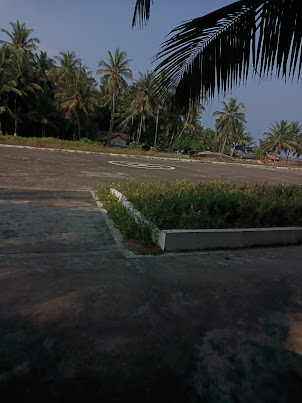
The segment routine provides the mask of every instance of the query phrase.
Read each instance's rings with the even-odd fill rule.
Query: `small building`
[[[112,133],[111,142],[110,141],[110,146],[117,147],[124,147],[128,146],[131,141],[131,137],[129,135],[122,133]],[[106,145],[109,132],[98,132],[97,134],[100,139],[102,143]]]
[[[280,158],[279,157],[272,154],[266,154],[265,158],[264,159],[265,162],[279,162]]]

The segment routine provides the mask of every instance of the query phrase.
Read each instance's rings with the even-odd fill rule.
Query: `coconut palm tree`
[[[139,119],[136,141],[139,145],[142,131],[143,129],[145,132],[145,122],[148,117],[153,117],[157,114],[158,108],[155,92],[154,82],[154,78],[153,73],[148,72],[144,74],[139,73],[140,77],[138,81],[135,83],[133,99],[130,105],[126,119],[126,121],[131,119],[132,123],[136,117]]]
[[[198,101],[192,102],[189,106],[188,111],[184,110],[185,115],[185,119],[183,123],[183,126],[173,145],[173,149],[174,151],[177,142],[179,141],[186,129],[190,127],[191,130],[194,131],[196,126],[196,121],[201,117],[201,113],[205,110],[204,106]]]
[[[7,77],[8,75],[8,80],[7,84],[4,88],[4,91],[9,94],[14,98],[14,115],[15,125],[14,136],[18,136],[18,123],[20,120],[19,116],[21,109],[21,104],[20,100],[26,97],[30,94],[37,96],[37,92],[42,90],[41,86],[35,82],[36,78],[34,74],[31,62],[31,55],[27,52],[25,52],[21,49],[15,50],[12,54],[11,61],[8,66]]]
[[[222,111],[217,111],[213,113],[213,116],[218,116],[218,119],[216,121],[216,126],[220,133],[221,148],[220,151],[222,156],[229,137],[236,129],[236,125],[246,123],[245,116],[245,107],[243,103],[237,104],[237,98],[231,98],[228,104],[223,101],[223,107]]]
[[[168,74],[162,88],[168,89],[172,86],[177,86],[176,94],[178,99],[188,105],[190,101],[200,98],[203,94],[213,97],[216,90],[223,92],[246,80],[251,70],[263,77],[267,76],[275,71],[278,77],[300,76],[302,68],[302,31],[299,26],[302,19],[302,5],[301,0],[239,0],[204,16],[185,22],[171,31],[169,37],[163,44],[157,58],[162,60],[156,69],[159,73],[163,68]],[[133,20],[133,25],[139,23],[143,25],[150,17],[151,0],[137,0]]]
[[[244,149],[252,144],[252,137],[250,132],[246,132],[246,126],[241,122],[239,122],[234,125],[233,133],[232,131],[231,136],[232,134],[233,148],[231,154],[231,156],[233,156],[237,145],[239,145]]]
[[[280,122],[276,122],[275,125],[271,125],[269,132],[265,133],[266,137],[264,140],[264,144],[267,150],[275,154],[275,159],[277,159],[277,155],[283,151],[287,151],[289,150],[295,153],[300,149],[298,142],[294,138],[294,134],[291,126],[286,120],[281,120]]]
[[[31,38],[30,35],[35,31],[32,29],[27,29],[25,23],[21,24],[18,19],[16,23],[10,22],[12,29],[12,33],[5,29],[1,29],[1,32],[5,33],[10,39],[9,41],[0,40],[0,43],[5,44],[17,50],[21,49],[26,51],[31,52],[38,49],[38,45],[40,42],[38,38]]]
[[[129,63],[131,60],[127,58],[127,52],[121,51],[118,47],[113,55],[109,50],[108,52],[109,62],[102,60],[99,63],[99,67],[102,67],[96,73],[102,75],[102,83],[106,85],[106,90],[110,97],[110,104],[111,116],[110,120],[109,133],[107,137],[107,147],[111,146],[110,145],[112,135],[116,105],[116,101],[119,95],[123,94],[124,90],[127,85],[126,79],[133,80],[132,73],[129,67]]]
[[[80,68],[71,73],[67,82],[62,81],[54,97],[59,100],[59,106],[64,112],[67,118],[75,116],[78,134],[78,140],[81,140],[81,114],[88,115],[93,112],[98,103],[96,92],[94,85],[94,79],[91,77],[89,72],[87,73],[84,68],[80,66]]]
[[[5,44],[0,48],[0,114],[5,114],[3,113],[9,112],[11,115],[11,112],[8,105],[7,98],[8,100],[7,90],[9,89],[8,84],[8,78],[7,71],[8,67],[11,62],[11,51],[9,47]],[[0,122],[0,135],[3,135],[2,134],[1,121]]]

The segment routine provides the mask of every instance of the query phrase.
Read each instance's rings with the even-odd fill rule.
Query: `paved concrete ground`
[[[73,400],[115,402],[269,402],[300,402],[302,389],[302,246],[153,256],[127,257],[116,243],[90,193],[99,184],[136,176],[140,180],[170,179],[203,175],[208,179],[233,179],[244,182],[301,183],[301,172],[184,163],[170,164],[178,168],[170,171],[120,167],[108,163],[109,157],[0,148],[0,388],[1,402],[52,402]],[[151,161],[158,164],[169,165],[167,161]]]

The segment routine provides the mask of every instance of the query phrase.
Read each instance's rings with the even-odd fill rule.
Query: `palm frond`
[[[136,2],[132,23],[132,27],[134,27],[139,21],[139,23],[141,27],[146,24],[146,23],[149,19],[150,15],[150,9],[152,2],[152,0],[137,0]]]
[[[162,91],[176,86],[176,96],[178,100],[187,103],[191,102],[204,96],[213,97],[216,91],[224,93],[242,82],[246,81],[252,68],[262,76],[267,76],[275,71],[278,77],[292,77],[297,73],[299,78],[302,67],[302,28],[300,23],[302,19],[302,0],[240,0],[207,15],[184,23],[169,33],[170,37],[164,42],[160,51],[154,59],[161,60],[156,69],[157,76],[165,72],[164,79],[160,81]],[[144,1],[138,1],[136,5],[147,9]]]

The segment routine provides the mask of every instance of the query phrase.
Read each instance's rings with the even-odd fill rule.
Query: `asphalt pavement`
[[[100,210],[91,193],[97,186],[132,178],[139,181],[184,179],[195,180],[229,180],[241,183],[302,183],[302,171],[160,160],[0,147],[0,392],[2,402],[53,402],[71,400],[115,402],[255,402],[299,402],[302,387],[302,246],[233,250],[141,256],[129,253],[121,247],[116,231],[110,226],[104,213]]]

